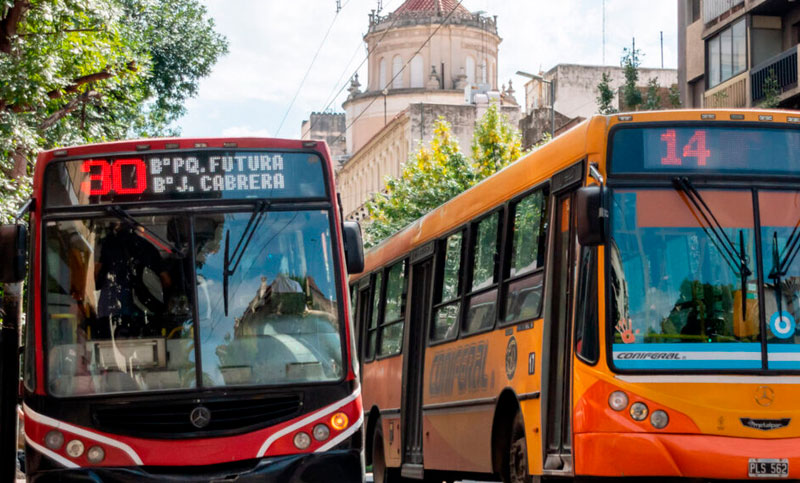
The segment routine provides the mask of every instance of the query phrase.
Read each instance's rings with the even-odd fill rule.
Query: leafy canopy
[[[450,125],[445,119],[440,117],[433,125],[433,138],[428,147],[421,145],[404,166],[401,175],[397,178],[389,176],[385,178],[385,192],[376,194],[367,206],[371,221],[365,228],[367,246],[371,246],[390,236],[412,222],[519,158],[522,154],[520,133],[515,129],[506,116],[501,114],[496,105],[491,105],[475,127],[471,149],[473,154],[472,160],[467,159],[461,152]]]
[[[183,102],[196,93],[199,79],[208,74],[215,61],[227,51],[227,41],[214,30],[214,25],[198,0],[2,0],[0,4],[0,221],[5,221],[30,193],[30,174],[37,151],[58,146],[113,140],[133,136],[175,134],[168,126],[184,112]]]

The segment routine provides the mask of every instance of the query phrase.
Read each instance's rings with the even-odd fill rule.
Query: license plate
[[[788,478],[789,464],[787,459],[761,459],[751,458],[749,460],[748,471],[748,476],[752,478]]]

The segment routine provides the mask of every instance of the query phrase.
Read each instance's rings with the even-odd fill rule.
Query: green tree
[[[673,84],[669,89],[668,96],[669,103],[672,108],[677,108],[681,107],[680,93],[677,85]]]
[[[378,193],[366,204],[371,220],[365,229],[366,244],[370,246],[393,234],[411,222],[473,185],[476,178],[476,172],[465,156],[460,151],[457,140],[453,137],[450,124],[441,117],[434,124],[433,131],[434,135],[428,148],[422,144],[404,166],[400,178],[385,177],[385,193]]]
[[[626,110],[635,110],[643,101],[642,94],[637,85],[639,78],[639,74],[638,69],[641,63],[641,50],[633,48],[631,49],[624,48],[621,60],[625,82],[622,87],[622,92],[623,102]]]
[[[611,79],[609,73],[604,72],[601,78],[601,82],[597,85],[598,95],[596,99],[599,113],[602,114],[612,114],[617,112],[617,109],[613,107],[614,92],[610,84]]]
[[[662,107],[661,103],[660,88],[657,77],[649,79],[643,107],[646,110],[660,110]]]
[[[487,177],[522,156],[521,135],[512,125],[507,117],[501,114],[496,106],[492,105],[477,123],[474,133],[472,146],[473,160],[468,160],[460,151],[457,140],[453,137],[450,124],[441,117],[433,125],[434,136],[428,147],[421,145],[404,166],[400,178],[386,177],[385,193],[377,193],[367,206],[371,221],[365,228],[367,246],[372,246]]]
[[[513,126],[507,116],[501,113],[496,104],[491,104],[476,126],[473,134],[472,153],[472,159],[480,179],[486,178],[522,155],[522,145],[520,132]]]
[[[760,107],[767,108],[774,108],[778,107],[780,100],[781,88],[776,75],[774,69],[770,69],[767,76],[764,81],[763,86],[764,97]]]
[[[227,49],[226,41],[216,33],[199,0],[4,0],[0,5],[0,221],[6,221],[11,213],[30,192],[30,170],[37,151],[57,146],[116,139],[137,135],[169,133],[168,124],[182,113],[183,101],[196,92],[198,81]]]

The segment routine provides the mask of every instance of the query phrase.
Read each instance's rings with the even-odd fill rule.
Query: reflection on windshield
[[[764,298],[768,348],[768,367],[772,369],[800,369],[800,331],[797,326],[797,322],[800,318],[800,262],[797,257],[798,239],[800,235],[800,192],[775,192],[763,191],[758,194],[761,222],[762,250],[765,277]]]
[[[237,241],[252,213],[207,215],[129,216],[46,222],[45,235],[45,329],[49,392],[62,396],[229,385],[276,384],[338,380],[343,374],[340,333],[329,220],[325,211],[301,211],[293,212],[271,212],[242,255],[240,266],[230,277],[230,316],[224,315],[223,290],[223,241],[226,230]],[[202,376],[197,374],[196,350],[201,349]],[[195,348],[195,337],[200,339],[201,347]],[[200,323],[194,321],[195,309]]]
[[[753,202],[750,192],[699,190],[700,194],[719,223],[719,229],[731,243],[729,247],[721,246],[720,237],[714,235],[704,218],[683,192],[665,189],[639,190],[617,190],[613,196],[610,253],[610,280],[611,322],[614,326],[613,355],[615,366],[626,369],[732,369],[761,367],[758,300],[758,291],[754,279],[743,285],[740,272],[755,271]],[[732,263],[727,248],[744,255],[745,267]]]
[[[184,217],[148,217],[131,220],[109,218],[48,222],[46,228],[46,332],[48,352],[48,388],[54,394],[60,396],[142,390],[186,388],[195,385],[195,369],[193,348],[190,264],[176,249],[188,249],[188,223]]]
[[[198,216],[195,223],[196,263],[200,295],[198,301],[204,385],[281,384],[292,382],[336,380],[343,375],[341,345],[328,217],[326,212],[271,212],[241,254],[236,271],[228,276],[228,316],[225,312],[224,276],[225,256],[220,247],[227,231],[232,241],[242,239],[253,213]]]

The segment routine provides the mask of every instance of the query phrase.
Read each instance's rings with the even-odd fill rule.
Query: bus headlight
[[[46,446],[51,449],[56,450],[60,449],[64,442],[64,438],[63,434],[59,431],[55,430],[50,430],[46,435],[44,441]]]
[[[608,402],[610,407],[616,411],[622,411],[627,407],[628,403],[628,398],[625,392],[619,391],[615,391],[610,394]]]
[[[87,452],[87,458],[89,462],[95,464],[99,463],[103,461],[105,456],[104,451],[100,446],[91,446]]]
[[[323,441],[327,439],[330,435],[330,429],[324,424],[321,423],[314,426],[312,433],[314,437],[317,441]]]
[[[72,440],[67,444],[66,449],[67,454],[73,458],[78,458],[83,454],[84,450],[84,445],[81,441],[76,439],[77,440]]]
[[[641,402],[637,402],[632,404],[630,410],[630,414],[633,419],[637,421],[643,421],[647,416],[649,411],[647,405]]]
[[[296,447],[301,450],[305,450],[310,446],[311,442],[311,438],[306,432],[300,432],[295,435],[293,442]]]
[[[669,419],[668,415],[665,411],[661,410],[657,410],[652,413],[650,420],[651,424],[657,429],[662,429],[668,425]]]

